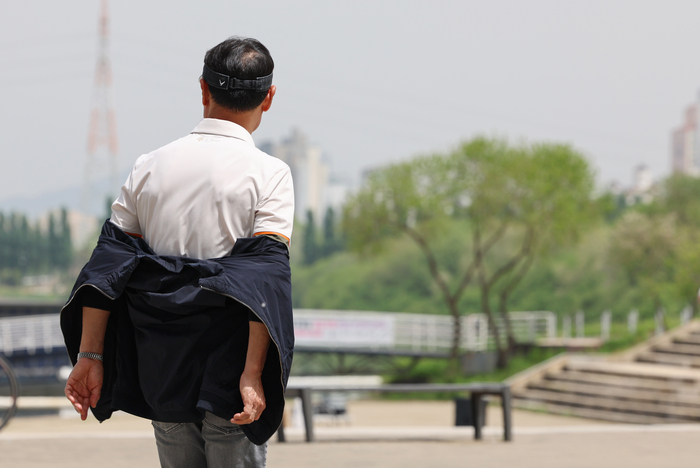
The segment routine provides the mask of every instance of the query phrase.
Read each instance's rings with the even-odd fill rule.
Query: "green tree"
[[[679,240],[679,234],[676,229],[676,220],[674,214],[668,214],[652,216],[636,211],[631,211],[624,215],[616,225],[612,234],[611,247],[609,256],[613,264],[619,265],[626,275],[631,286],[640,286],[647,295],[652,298],[657,309],[662,306],[662,294],[665,288],[672,282],[674,274],[674,266],[677,262],[676,257]]]
[[[14,269],[19,268],[21,247],[21,236],[20,229],[22,217],[16,213],[12,213],[10,216],[8,241],[9,251],[8,266]]]
[[[459,304],[467,288],[473,284],[479,289],[482,310],[488,318],[499,354],[499,366],[506,366],[515,342],[507,314],[509,297],[537,259],[554,246],[573,240],[592,217],[593,176],[587,163],[581,155],[566,145],[543,144],[511,146],[505,140],[477,138],[464,144],[450,155],[434,155],[386,167],[371,174],[366,184],[346,205],[343,224],[351,248],[360,251],[379,247],[394,236],[407,235],[422,251],[432,278],[453,318],[454,329],[452,356],[456,358],[459,348],[461,311]],[[461,219],[468,223],[464,235],[470,237],[470,249],[453,252],[454,256],[463,260],[460,272],[449,272],[436,256],[434,242],[444,231],[450,219]],[[497,313],[506,325],[506,337],[501,336],[497,324]]]
[[[306,224],[304,228],[303,240],[302,241],[303,262],[307,265],[313,264],[320,256],[320,249],[316,231],[316,226],[312,210],[307,210],[306,215]]]
[[[619,265],[625,273],[631,285],[640,285],[646,296],[652,299],[656,307],[666,306],[667,302],[679,298],[692,306],[697,313],[697,296],[700,285],[700,187],[700,179],[680,174],[674,174],[663,181],[660,194],[652,203],[626,215],[616,226],[610,255]]]
[[[62,208],[60,214],[60,233],[58,239],[58,267],[63,268],[67,268],[70,266],[72,259],[72,250],[71,231],[66,208]]]
[[[9,266],[10,260],[10,249],[9,228],[6,216],[2,213],[0,213],[0,268],[5,268]]]
[[[323,221],[323,239],[322,252],[324,257],[334,254],[342,249],[342,241],[338,235],[336,215],[335,211],[332,207],[328,207],[325,213]]]
[[[48,254],[49,264],[51,268],[58,266],[60,255],[60,244],[58,232],[56,225],[56,220],[53,212],[50,212],[48,220]]]

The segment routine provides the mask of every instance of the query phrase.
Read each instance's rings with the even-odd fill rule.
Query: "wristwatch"
[[[103,361],[103,355],[98,353],[90,352],[79,352],[77,355],[77,359],[86,358],[97,360],[101,362]]]

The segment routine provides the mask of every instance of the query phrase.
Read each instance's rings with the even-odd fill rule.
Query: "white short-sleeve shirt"
[[[190,134],[138,159],[112,207],[111,221],[127,233],[140,235],[158,255],[173,255],[204,259],[221,257],[229,254],[238,238],[266,234],[274,234],[291,241],[294,207],[293,187],[290,169],[285,163],[257,149],[250,134],[242,127],[230,121],[205,118]]]

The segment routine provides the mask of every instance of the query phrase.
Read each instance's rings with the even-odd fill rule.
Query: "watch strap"
[[[77,355],[77,359],[86,358],[97,360],[101,362],[103,361],[103,355],[98,353],[90,352],[79,352]]]

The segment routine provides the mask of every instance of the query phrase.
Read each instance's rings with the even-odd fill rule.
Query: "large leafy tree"
[[[697,312],[697,296],[700,285],[700,205],[700,179],[676,173],[662,182],[660,195],[651,204],[629,212],[616,224],[612,239],[610,258],[620,266],[625,273],[631,285],[641,287],[647,297],[651,298],[657,308],[664,306],[668,300],[680,298],[692,306]]]
[[[499,139],[476,138],[464,144],[450,154],[424,157],[386,167],[372,173],[361,190],[346,205],[343,224],[350,248],[360,251],[376,248],[396,236],[404,235],[413,240],[423,253],[428,268],[454,321],[452,356],[457,357],[460,337],[460,301],[469,286],[477,287],[481,297],[481,308],[488,318],[499,353],[499,365],[505,366],[515,341],[508,319],[508,299],[535,261],[553,247],[574,239],[591,218],[593,175],[585,159],[569,146],[552,144],[514,145]],[[459,220],[466,225],[464,233],[469,239],[469,250],[456,250],[453,255],[464,260],[459,274],[450,274],[438,258],[434,247],[436,239],[454,224],[452,220]],[[502,336],[496,320],[499,316],[506,325],[506,337]]]
[[[632,286],[640,287],[644,294],[653,300],[656,308],[662,307],[664,292],[673,281],[674,273],[674,266],[678,264],[677,254],[681,236],[677,229],[677,221],[675,216],[670,213],[650,215],[637,211],[629,211],[617,223],[612,233],[609,258],[613,264],[618,265],[626,275]]]

